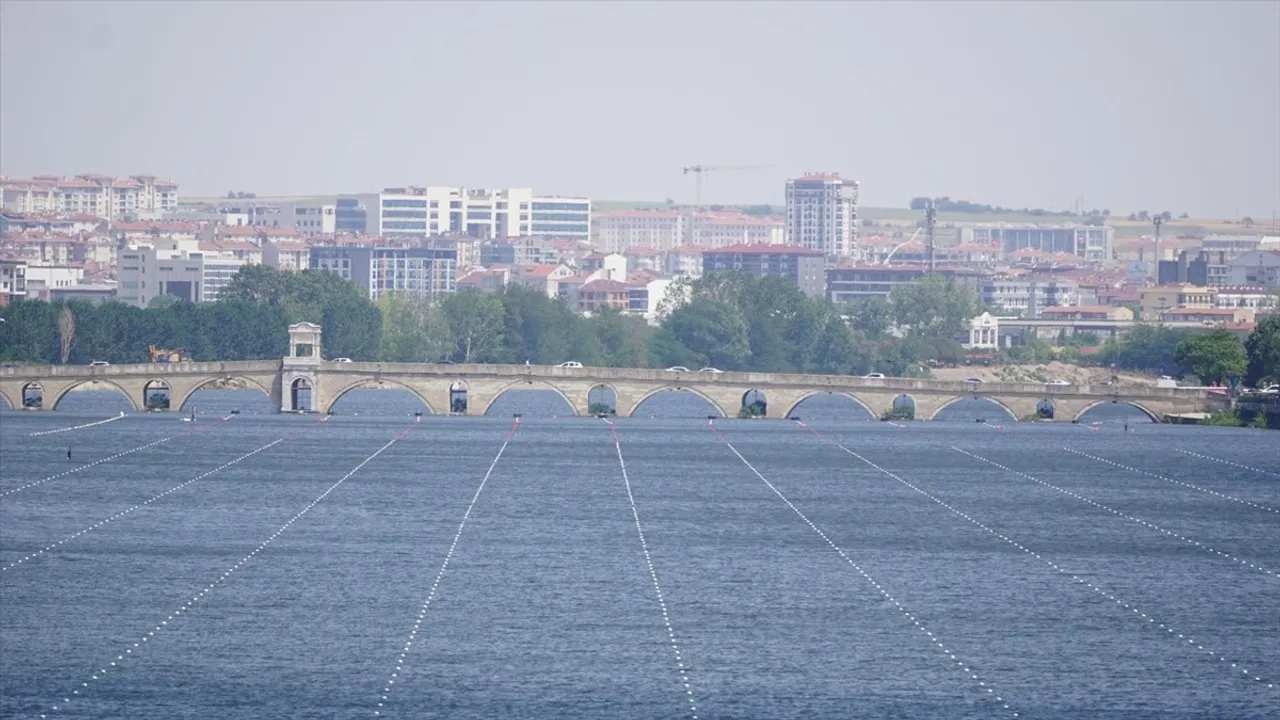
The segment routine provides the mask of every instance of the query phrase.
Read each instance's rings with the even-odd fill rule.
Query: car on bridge
[[[1065,380],[1059,379],[1054,379],[1047,382],[1046,385],[1053,386],[1068,386],[1072,384]]]
[[[349,363],[354,362],[350,358],[342,357],[337,358],[333,358],[332,362],[337,363]]]
[[[90,367],[100,367],[109,366],[110,364],[108,361],[96,360],[89,363]]]
[[[583,368],[583,364],[577,361],[565,361],[567,362],[560,363],[557,367],[568,368]]]
[[[862,375],[863,379],[886,379],[886,377],[883,373],[873,372],[867,374],[863,376]]]
[[[674,366],[666,369],[666,371],[671,372],[689,372],[689,368],[682,366]]]
[[[698,372],[721,373],[724,371],[713,367],[702,367]]]

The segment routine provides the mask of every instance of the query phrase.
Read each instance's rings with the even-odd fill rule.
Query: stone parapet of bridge
[[[736,372],[675,372],[654,369],[472,364],[344,363],[318,362],[304,369],[287,360],[213,363],[185,363],[102,366],[33,366],[0,369],[0,393],[12,408],[22,405],[23,388],[37,382],[43,393],[45,408],[54,408],[66,392],[89,381],[117,387],[138,410],[146,406],[147,385],[160,381],[170,389],[170,408],[178,411],[197,389],[229,380],[266,392],[275,408],[290,409],[290,389],[303,379],[312,391],[311,410],[328,413],[343,394],[358,388],[402,388],[418,396],[433,414],[450,414],[454,390],[466,390],[466,414],[485,414],[504,393],[513,390],[547,390],[557,393],[580,415],[588,415],[594,389],[605,388],[614,392],[617,416],[630,417],[647,399],[666,391],[687,391],[702,397],[722,416],[736,416],[750,391],[762,393],[768,404],[768,417],[788,417],[804,399],[818,395],[844,395],[878,418],[893,409],[896,398],[909,397],[917,419],[930,420],[951,403],[975,396],[996,403],[1017,420],[1034,416],[1042,400],[1052,402],[1055,421],[1072,421],[1094,406],[1106,403],[1129,403],[1159,422],[1165,414],[1216,411],[1228,405],[1226,396],[1202,389],[1074,385],[1053,386],[1030,383],[971,383],[902,378],[873,379],[845,376]]]

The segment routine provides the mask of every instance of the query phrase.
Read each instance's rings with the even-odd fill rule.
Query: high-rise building
[[[819,251],[828,256],[847,257],[855,254],[857,250],[858,231],[857,218],[858,182],[844,179],[833,173],[811,173],[802,177],[788,180],[786,188],[787,222],[786,228],[787,242],[807,249]]]

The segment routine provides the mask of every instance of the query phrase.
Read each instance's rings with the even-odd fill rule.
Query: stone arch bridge
[[[1131,404],[1158,422],[1167,414],[1216,411],[1229,405],[1225,395],[1200,389],[1088,386],[1050,386],[1027,383],[968,383],[898,378],[876,379],[841,376],[733,372],[715,373],[666,371],[649,369],[470,364],[424,364],[329,362],[314,356],[276,361],[198,362],[96,366],[25,366],[0,369],[0,395],[12,408],[22,407],[24,396],[39,392],[42,408],[54,409],[69,390],[87,383],[116,388],[127,396],[135,409],[145,409],[148,388],[167,387],[171,410],[180,410],[196,390],[210,386],[240,386],[262,390],[281,411],[295,411],[293,389],[300,384],[312,390],[311,410],[328,413],[343,394],[357,388],[402,388],[418,396],[433,414],[451,414],[459,390],[465,390],[466,410],[452,414],[484,414],[503,393],[512,390],[550,390],[560,395],[578,415],[587,415],[595,388],[606,388],[614,394],[617,416],[629,417],[643,402],[661,392],[687,391],[702,397],[723,416],[736,416],[751,390],[764,394],[769,417],[787,417],[803,400],[816,395],[838,394],[848,397],[878,418],[891,410],[899,397],[911,398],[916,419],[929,420],[950,404],[972,396],[993,401],[1018,420],[1034,416],[1042,400],[1051,400],[1056,421],[1073,421],[1095,405],[1118,402]]]

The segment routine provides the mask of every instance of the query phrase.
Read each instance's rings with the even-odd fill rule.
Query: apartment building
[[[453,248],[365,246],[314,246],[310,252],[310,269],[332,272],[355,283],[365,290],[370,298],[376,300],[389,292],[403,292],[424,297],[435,297],[457,291],[457,253]]]
[[[0,178],[0,192],[4,210],[25,213],[85,213],[108,219],[116,219],[128,216],[149,215],[155,216],[177,209],[177,183],[146,174],[119,178],[96,174],[82,174],[67,178],[49,175],[42,175],[27,179]]]
[[[26,281],[27,263],[21,260],[7,259],[0,259],[0,306],[4,306],[14,302],[20,301],[26,298]]]
[[[998,248],[1007,254],[1029,249],[1049,254],[1061,253],[1070,255],[1092,262],[1105,262],[1111,258],[1114,228],[1107,226],[1089,226],[1073,224],[1054,225],[999,223],[990,224],[968,223],[957,223],[954,229],[954,245],[980,245]]]
[[[627,263],[628,272],[632,273],[643,270],[655,271],[660,276],[662,269],[662,254],[656,249],[641,246],[628,249],[622,253]]]
[[[508,237],[496,240],[482,241],[480,245],[479,264],[485,267],[496,264],[523,265],[541,265],[555,262],[559,256],[558,250],[554,247],[550,238],[538,235],[518,237]]]
[[[661,251],[666,251],[685,244],[685,216],[674,210],[623,210],[599,213],[595,215],[591,243],[599,250],[612,253],[621,252],[633,247],[649,247]]]
[[[548,297],[557,298],[560,294],[559,281],[574,275],[573,270],[563,264],[537,264],[516,266],[511,282],[545,293]]]
[[[664,274],[670,277],[678,277],[685,276],[693,278],[701,277],[703,264],[702,259],[704,252],[709,249],[701,246],[686,245],[674,248],[665,253],[663,257],[663,268]]]
[[[532,235],[589,241],[591,237],[591,201],[585,198],[557,197],[533,197],[530,202],[531,206],[530,232]]]
[[[826,269],[826,293],[833,302],[842,303],[853,302],[871,298],[888,299],[893,289],[900,285],[920,281],[926,276],[927,270],[921,266],[910,267],[875,265],[848,265]],[[938,275],[962,284],[977,294],[980,284],[990,275],[985,272],[968,268],[940,267],[935,270]]]
[[[194,241],[156,246],[144,246],[126,249],[119,253],[117,297],[120,301],[140,307],[147,307],[157,296],[170,295],[192,302],[209,302],[217,300],[221,292],[246,262],[231,255],[216,251],[192,248]]]
[[[1135,318],[1131,309],[1125,307],[1109,306],[1075,306],[1071,307],[1051,307],[1043,309],[1040,314],[1040,319],[1047,320],[1082,321],[1131,321]]]
[[[832,257],[850,257],[858,248],[858,225],[857,220],[858,182],[846,180],[834,173],[811,173],[802,177],[788,180],[786,184],[786,237],[788,243]]]
[[[590,199],[582,198],[536,197],[530,188],[482,189],[437,186],[411,187],[389,188],[380,193],[339,196],[335,205],[335,226],[337,231],[387,236],[406,236],[460,235],[482,239],[493,239],[532,235],[585,239],[590,237],[591,218]]]
[[[1032,278],[1004,275],[993,275],[980,282],[978,288],[978,298],[985,306],[998,309],[1005,314],[1018,314],[1027,319],[1037,319],[1046,308],[1075,306],[1080,304],[1080,289],[1078,283],[1070,280],[1051,278]]]
[[[780,245],[785,243],[786,231],[785,223],[780,218],[752,216],[740,213],[701,213],[692,215],[687,220],[688,235],[685,239],[686,243],[714,248],[744,244],[761,244]]]
[[[1280,250],[1255,250],[1242,253],[1227,262],[1227,279],[1231,286],[1261,286],[1269,288],[1280,288]]]
[[[1208,287],[1183,284],[1161,285],[1138,289],[1141,319],[1145,321],[1157,321],[1169,310],[1179,308],[1189,308],[1208,309],[1214,307],[1213,290]]]
[[[703,275],[714,272],[739,272],[752,277],[774,276],[787,278],[795,282],[806,295],[821,296],[825,291],[824,260],[822,251],[786,245],[747,245],[743,244],[707,250],[703,254]]]
[[[1259,251],[1280,250],[1280,238],[1257,235],[1234,235],[1212,234],[1202,238],[1200,250],[1207,259],[1208,284],[1215,286],[1237,284],[1231,277],[1231,265],[1240,257]]]

